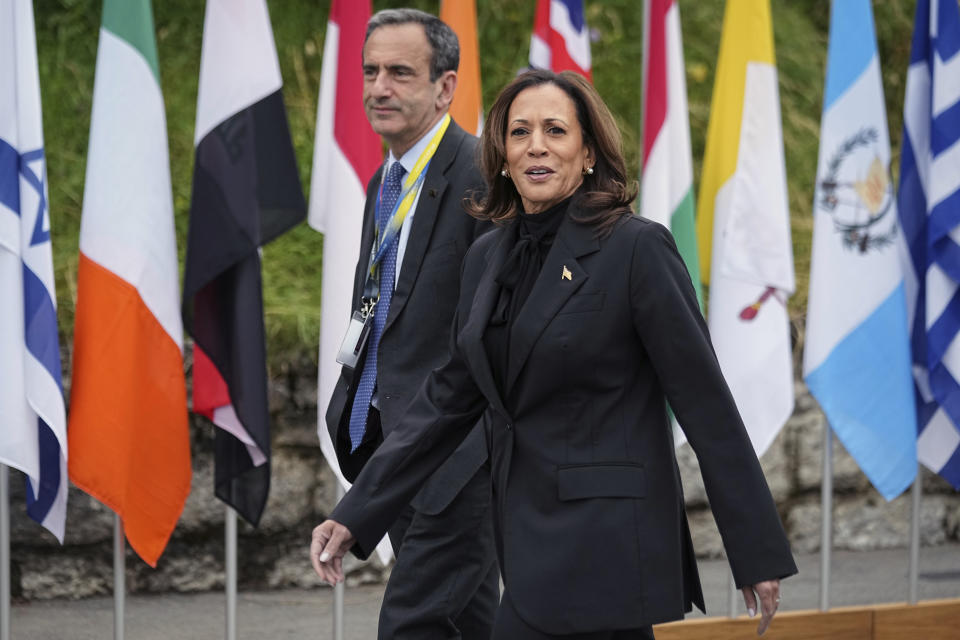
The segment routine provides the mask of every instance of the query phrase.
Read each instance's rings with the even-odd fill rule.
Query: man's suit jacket
[[[377,379],[380,417],[384,438],[392,431],[406,407],[430,372],[446,362],[451,324],[458,297],[460,265],[468,248],[485,226],[464,212],[463,199],[483,186],[475,165],[476,140],[452,120],[434,155],[421,189],[386,323],[379,346]],[[443,510],[487,459],[486,444],[479,430],[470,437],[424,487],[413,503],[417,509],[430,515]],[[356,369],[343,368],[326,413],[327,426],[343,470],[349,481],[353,479],[364,461],[351,456],[348,429],[351,408],[362,368],[364,352]],[[368,185],[362,230],[360,253],[355,273],[353,295],[354,308],[359,308],[375,232],[375,203],[383,171],[379,170]]]
[[[495,280],[516,232],[514,223],[480,239],[466,255],[451,362],[430,377],[391,436],[387,438],[331,518],[347,526],[357,540],[354,552],[364,558],[373,548],[408,493],[456,447],[480,413],[483,417],[491,458],[500,569],[517,611],[529,624],[551,634],[638,627],[679,618],[703,603],[665,402],[669,402],[698,457],[707,492],[738,587],[797,572],[777,511],[733,400],[724,381],[687,272],[668,231],[659,224],[631,216],[620,221],[610,234],[599,238],[593,229],[568,219],[562,223],[536,283],[513,325],[504,394],[495,385],[482,337],[500,289]]]

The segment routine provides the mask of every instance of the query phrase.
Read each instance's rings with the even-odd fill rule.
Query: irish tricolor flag
[[[177,258],[163,97],[161,91],[150,0],[105,0],[98,51],[80,239],[72,385],[68,432],[70,452],[69,473],[72,482],[114,510],[122,519],[128,542],[144,561],[154,567],[179,517],[190,488],[191,472],[179,302]]]
[[[644,88],[643,159],[641,185],[640,214],[670,228],[696,288],[698,299],[702,304],[694,222],[693,177],[684,64],[679,9],[675,0],[646,0],[644,27]]]
[[[726,5],[707,139],[696,222],[702,279],[709,286],[708,321],[717,357],[758,455],[766,450],[791,413],[794,401],[791,351],[787,299],[795,288],[778,88],[769,0],[737,0]]]

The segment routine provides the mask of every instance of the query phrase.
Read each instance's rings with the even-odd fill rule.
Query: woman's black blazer
[[[723,378],[687,272],[669,232],[659,224],[633,216],[622,219],[608,235],[599,237],[592,227],[574,222],[569,215],[561,225],[538,279],[512,327],[505,390],[499,393],[481,340],[499,291],[495,278],[517,233],[514,223],[494,230],[475,242],[465,259],[450,362],[432,373],[408,409],[398,428],[387,438],[331,517],[349,528],[358,541],[353,553],[365,558],[422,483],[468,433],[482,413],[490,450],[500,570],[518,613],[531,625],[550,634],[637,627],[680,618],[695,605],[704,607],[687,521],[666,402],[673,409],[698,458],[707,493],[738,587],[790,575],[797,571],[775,505],[732,397]]]

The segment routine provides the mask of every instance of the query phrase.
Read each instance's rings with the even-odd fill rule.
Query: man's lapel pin
[[[562,279],[572,281],[572,273],[564,264],[562,274]]]

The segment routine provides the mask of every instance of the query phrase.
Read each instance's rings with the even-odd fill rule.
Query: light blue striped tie
[[[373,326],[361,375],[352,407],[349,428],[351,451],[356,450],[362,441],[369,415],[370,405],[377,379],[377,350],[386,322],[394,287],[399,240],[399,232],[391,242],[383,256],[379,265],[379,299],[375,308]],[[390,167],[383,187],[378,219],[379,237],[383,238],[387,224],[401,192],[401,184],[405,171],[399,161],[395,161]]]

